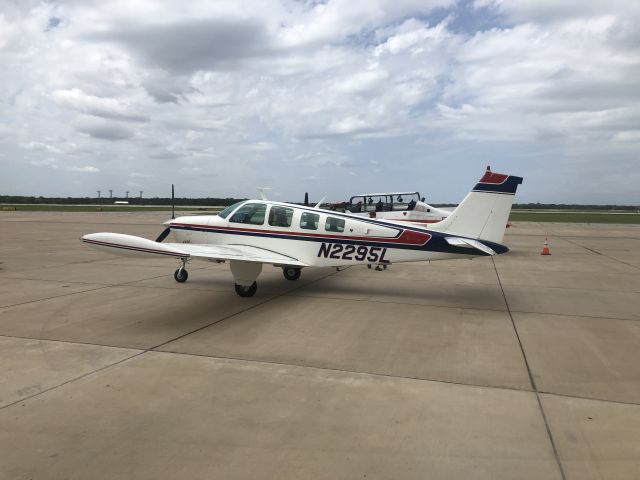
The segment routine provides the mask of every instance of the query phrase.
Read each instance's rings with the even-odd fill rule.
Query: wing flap
[[[243,245],[215,245],[193,244],[170,244],[169,245],[175,248],[188,252],[191,257],[197,258],[219,260],[234,260],[295,266],[309,266],[292,257],[258,247]]]

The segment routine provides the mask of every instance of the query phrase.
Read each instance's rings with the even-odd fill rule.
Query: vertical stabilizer
[[[523,181],[522,177],[493,173],[488,166],[487,171],[473,189],[450,215],[444,220],[431,226],[432,230],[501,243],[503,238],[517,188]]]

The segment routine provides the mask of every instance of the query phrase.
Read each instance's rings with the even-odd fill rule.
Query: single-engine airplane
[[[215,216],[183,216],[164,222],[166,228],[155,241],[140,237],[117,233],[96,233],[83,236],[81,240],[91,246],[124,255],[173,257],[179,260],[179,267],[174,274],[175,281],[182,283],[188,279],[186,264],[193,259],[222,263],[228,260],[235,283],[236,293],[242,297],[252,297],[256,292],[263,263],[281,267],[286,280],[297,280],[305,267],[340,267],[363,264],[382,269],[393,263],[425,261],[497,255],[509,251],[502,242],[517,186],[523,182],[521,177],[491,172],[488,166],[487,171],[473,189],[447,218],[426,228],[416,224],[358,216],[351,213],[339,213],[318,208],[264,200],[247,200],[228,207]],[[178,243],[162,243],[171,232]]]

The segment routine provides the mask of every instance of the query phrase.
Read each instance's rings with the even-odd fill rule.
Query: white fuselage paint
[[[429,251],[428,244],[434,232],[421,227],[376,219],[364,219],[360,216],[269,201],[247,201],[267,205],[264,223],[260,225],[231,222],[234,211],[226,219],[219,216],[185,216],[166,222],[177,242],[210,245],[246,245],[285,254],[310,266],[331,267],[376,263],[394,263],[450,259],[455,258],[471,258],[476,255],[455,254],[447,252]],[[294,209],[290,228],[269,225],[269,211],[275,205]],[[318,230],[300,229],[300,221],[303,211],[320,215]],[[326,217],[336,217],[345,220],[344,232],[330,232],[325,230]]]

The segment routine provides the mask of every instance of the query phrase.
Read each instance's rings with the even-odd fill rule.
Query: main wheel
[[[175,280],[179,283],[183,283],[187,281],[188,277],[188,273],[186,269],[182,268],[180,268],[175,271],[174,276]]]
[[[289,267],[285,267],[284,266],[283,271],[284,276],[287,280],[294,281],[299,279],[301,275],[301,268]]]
[[[235,284],[235,290],[238,295],[242,297],[250,297],[254,295],[256,293],[257,289],[257,282],[252,282],[254,283],[250,286],[245,286],[237,284]]]

